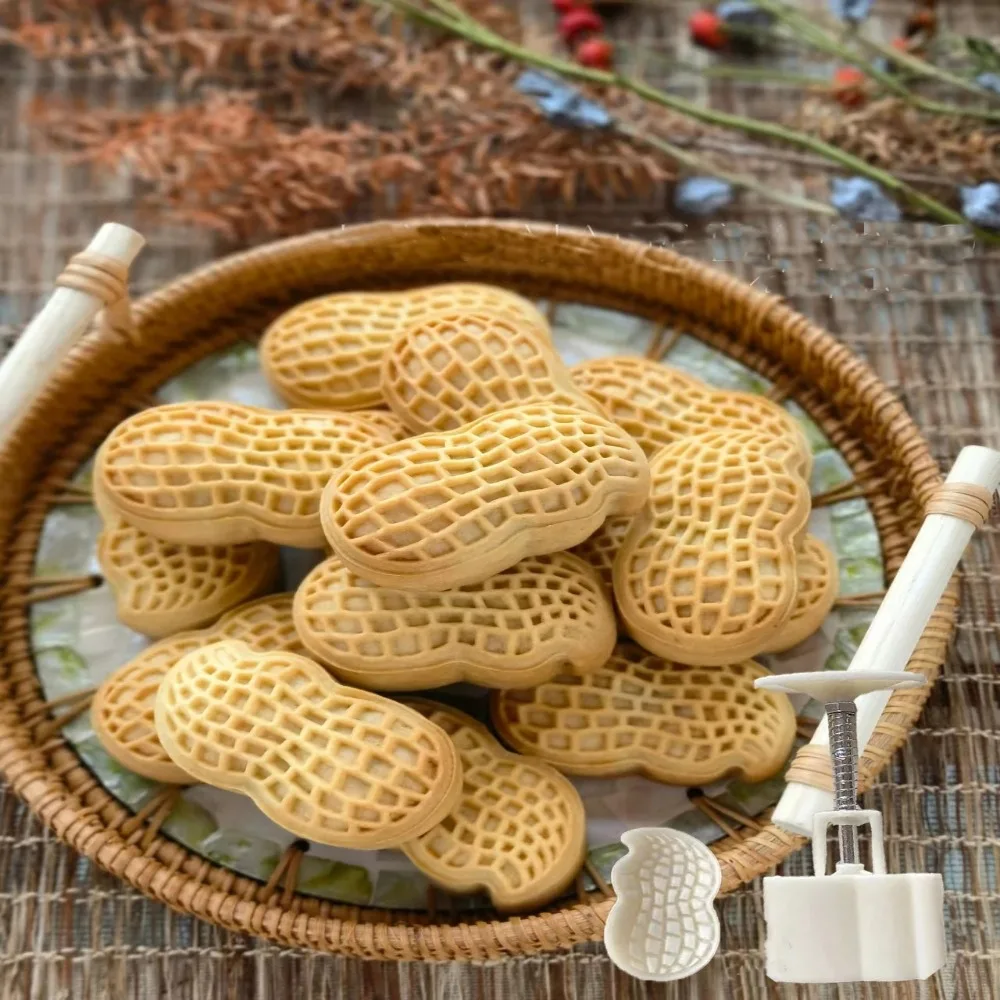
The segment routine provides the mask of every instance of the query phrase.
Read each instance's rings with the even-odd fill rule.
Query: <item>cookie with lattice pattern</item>
[[[384,438],[386,443],[401,440],[412,435],[410,430],[389,408],[374,408],[351,411],[352,416],[371,427],[377,434],[381,434]]]
[[[277,580],[279,568],[279,549],[269,543],[257,542],[232,546],[185,546],[162,541],[119,520],[105,525],[97,540],[97,556],[103,576],[115,595],[117,616],[126,626],[151,637],[158,638],[205,625],[226,611],[272,588]]]
[[[162,405],[142,411],[118,425],[100,448],[93,473],[104,503],[122,520],[160,539],[186,545],[215,545],[265,541],[297,547],[318,548],[324,543],[319,514],[320,494],[332,475],[353,457],[386,442],[388,433],[350,414],[327,411],[275,411],[228,402],[201,401]]]
[[[443,730],[412,709],[372,693],[340,685],[320,666],[306,657],[283,651],[262,653],[232,638],[190,652],[168,671],[156,695],[154,715],[159,740],[176,765],[202,783],[247,795],[276,824],[302,838],[337,847],[371,849],[399,846],[428,831],[452,811],[461,792],[461,765],[454,744]]]
[[[499,287],[473,283],[448,283],[395,292],[348,292],[325,296],[304,302],[279,317],[266,331],[260,345],[261,366],[275,390],[292,406],[354,410],[381,405],[380,372],[383,355],[395,337],[413,323],[438,310],[463,312],[484,309],[542,330],[548,330],[548,323],[534,305],[515,293]]]
[[[190,783],[193,779],[173,763],[159,742],[154,723],[154,706],[156,694],[166,673],[181,657],[210,643],[224,639],[238,639],[257,651],[280,650],[296,653],[306,652],[293,625],[292,594],[280,594],[255,600],[232,610],[210,628],[180,633],[153,644],[104,680],[96,691],[91,708],[92,726],[104,749],[114,758],[134,772],[156,781],[178,784]]]
[[[753,431],[793,439],[801,450],[803,476],[808,477],[812,462],[811,451],[802,429],[789,412],[763,396],[714,388],[687,374],[654,361],[634,356],[616,356],[587,360],[570,369],[574,383],[600,405],[605,413],[638,441],[648,456],[683,438],[714,430]]]
[[[418,592],[384,588],[358,577],[334,556],[313,569],[296,592],[294,610],[296,626],[307,650],[343,681],[374,690],[420,690],[466,680],[489,687],[532,686],[568,667],[582,672],[599,667],[609,655],[616,639],[616,622],[608,598],[594,569],[567,552],[529,557],[485,581],[444,592]]]
[[[839,587],[839,573],[834,553],[819,539],[811,535],[806,535],[796,552],[796,570],[797,584],[796,597],[791,615],[774,642],[768,647],[767,652],[782,652],[800,643],[817,631],[836,601]]]
[[[615,776],[636,773],[666,784],[703,785],[734,773],[749,781],[760,781],[777,774],[789,756],[795,736],[795,714],[787,695],[754,689],[754,680],[770,673],[754,661],[747,660],[718,667],[692,667],[665,660],[629,642],[621,642],[604,666],[583,676],[565,672],[534,688],[494,692],[491,702],[492,721],[501,738],[516,751],[545,760],[565,773],[591,777]]]
[[[463,774],[461,795],[453,808],[435,827],[401,847],[410,860],[435,883],[449,891],[464,893],[485,889],[498,911],[507,912],[539,907],[557,897],[570,885],[584,861],[586,821],[582,799],[568,780],[546,764],[506,751],[481,723],[450,707],[420,700],[407,701],[450,736],[460,756]]]
[[[548,400],[599,412],[595,403],[575,386],[568,370],[550,345],[548,327],[533,326],[515,316],[482,310],[438,312],[418,320],[395,339],[384,355],[381,372],[382,394],[393,411],[414,433],[455,430],[483,415],[534,401]]]
[[[485,580],[529,556],[563,550],[581,542],[609,516],[631,514],[641,506],[649,491],[648,465],[640,448],[623,430],[602,417],[560,404],[534,403],[488,415],[452,432],[431,432],[366,452],[347,464],[331,481],[323,495],[322,523],[333,551],[353,573],[383,586],[412,590],[448,590]]]
[[[761,653],[776,641],[794,609],[797,586],[795,552],[809,517],[811,501],[807,482],[802,478],[800,450],[792,439],[751,432],[712,432],[684,439],[659,451],[650,463],[652,486],[649,500],[631,524],[613,565],[615,600],[628,633],[645,648],[669,659],[696,665],[719,665]]]
[[[597,571],[607,592],[613,596],[613,568],[614,560],[631,523],[631,517],[610,517],[591,535],[583,542],[573,547],[572,553],[580,557]]]

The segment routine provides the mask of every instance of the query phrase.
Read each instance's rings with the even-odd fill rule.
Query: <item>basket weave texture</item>
[[[161,836],[143,838],[142,827],[101,786],[64,741],[39,722],[43,701],[31,654],[27,597],[39,534],[54,497],[115,424],[144,404],[152,390],[195,361],[242,338],[255,338],[279,313],[309,296],[351,288],[387,288],[449,280],[482,280],[532,295],[619,309],[684,329],[765,374],[809,412],[849,463],[875,517],[890,578],[903,559],[941,477],[925,443],[902,406],[863,361],[775,297],[669,250],[592,233],[532,224],[430,220],[357,226],[276,243],[219,261],[138,301],[134,309],[137,333],[133,343],[96,327],[72,352],[0,455],[0,640],[6,653],[0,671],[0,766],[13,788],[50,828],[80,853],[167,905],[239,931],[257,934],[285,944],[389,959],[480,959],[553,950],[600,938],[611,901],[599,894],[537,915],[505,919],[486,912],[476,921],[345,906],[269,889],[215,865]],[[716,843],[726,891],[774,867],[803,842],[762,819],[760,830]],[[925,688],[894,693],[861,762],[861,787],[866,787],[906,738],[929,691]],[[908,666],[934,680],[954,626],[957,594],[954,583],[947,589]],[[804,761],[795,765],[798,779],[822,784],[823,772]]]

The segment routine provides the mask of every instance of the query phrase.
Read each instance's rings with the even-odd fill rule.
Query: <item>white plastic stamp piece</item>
[[[614,864],[610,879],[617,896],[606,923],[603,942],[613,963],[627,973],[643,980],[668,981],[686,978],[706,966],[719,947],[720,927],[713,903],[721,883],[721,869],[714,855],[702,842],[678,830],[656,827],[633,829],[622,834],[622,841],[630,852]]]

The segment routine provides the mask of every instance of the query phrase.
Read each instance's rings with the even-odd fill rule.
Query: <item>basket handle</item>
[[[904,671],[973,534],[987,519],[993,494],[1000,486],[1000,452],[980,446],[963,447],[944,484],[927,508],[927,516],[886,594],[851,663],[848,671]],[[819,756],[829,768],[829,735],[825,716],[808,746],[801,750],[787,776],[788,783],[771,818],[779,827],[808,838],[812,833],[815,814],[833,809],[833,796],[828,789],[804,783],[807,769],[795,766],[801,758]],[[857,699],[858,745],[866,748],[889,700],[889,690],[866,693]]]
[[[87,328],[98,312],[103,309],[105,327],[121,335],[132,336],[133,328],[127,288],[128,269],[146,242],[141,235],[128,227],[115,223],[105,223],[84,252],[75,256],[57,280],[54,293],[24,331],[0,366],[0,447],[8,441],[33,402],[65,356]]]

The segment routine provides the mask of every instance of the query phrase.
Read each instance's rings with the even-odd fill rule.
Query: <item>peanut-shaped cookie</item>
[[[273,587],[279,571],[279,549],[265,541],[232,546],[185,546],[162,541],[118,519],[104,527],[97,540],[97,556],[104,578],[114,592],[118,617],[128,627],[156,639],[184,630],[201,627],[226,611]]]
[[[133,415],[114,430],[97,453],[94,475],[105,505],[126,522],[162,540],[187,545],[237,544],[260,540],[297,547],[318,548],[324,543],[319,514],[320,494],[332,475],[349,459],[389,440],[389,434],[349,414],[313,411],[276,411],[224,402],[205,401],[158,406]]]
[[[346,683],[376,690],[420,690],[466,680],[489,687],[532,686],[569,667],[580,672],[599,667],[608,657],[616,638],[615,616],[595,570],[568,553],[531,556],[481,583],[441,592],[412,592],[380,587],[357,576],[333,556],[311,571],[296,593],[294,608],[296,626],[308,652]]]
[[[548,400],[599,412],[595,403],[575,386],[569,372],[550,345],[547,325],[539,330],[516,317],[482,310],[474,312],[439,312],[420,319],[394,340],[383,358],[381,381],[383,395],[394,413],[414,432],[454,430],[483,415],[534,401]]]
[[[325,296],[304,302],[279,317],[265,332],[260,348],[261,367],[278,393],[292,406],[353,410],[381,405],[380,372],[383,355],[395,337],[413,323],[439,310],[462,312],[483,309],[547,331],[547,321],[531,303],[515,293],[494,286],[471,283],[449,283],[396,292],[348,292]]]
[[[638,441],[648,456],[682,438],[713,430],[752,431],[793,439],[801,450],[803,475],[807,478],[811,467],[811,452],[801,427],[789,413],[767,398],[751,394],[712,388],[692,376],[654,361],[635,356],[616,356],[585,361],[570,369],[575,384],[600,405],[605,413]]]
[[[831,609],[837,597],[839,585],[838,567],[833,553],[823,542],[811,535],[806,535],[796,552],[796,568],[797,586],[795,602],[791,614],[767,652],[782,652],[800,643],[817,631]]]
[[[563,550],[584,540],[609,516],[633,513],[642,505],[649,491],[648,465],[640,448],[625,432],[604,418],[565,405],[538,403],[489,414],[453,432],[431,432],[364,453],[346,465],[329,483],[322,500],[322,522],[333,551],[355,574],[384,586],[410,590],[446,590],[481,582],[531,555]]]
[[[238,639],[257,651],[282,650],[295,653],[305,653],[294,626],[291,594],[279,594],[249,602],[229,612],[210,628],[177,634],[152,645],[105,679],[97,689],[91,707],[92,726],[101,744],[108,754],[136,773],[156,781],[177,784],[189,783],[194,779],[171,761],[159,741],[154,724],[154,704],[157,691],[168,670],[186,654],[213,642],[225,639]]]
[[[795,738],[795,713],[786,695],[754,689],[754,680],[769,672],[751,660],[716,667],[689,667],[657,657],[628,642],[620,643],[605,666],[586,675],[562,674],[535,688],[494,692],[491,703],[493,723],[501,738],[517,751],[546,761],[567,774],[596,777],[637,773],[667,784],[695,785],[713,782],[735,772],[748,781],[761,781],[776,774],[786,762]]]
[[[631,523],[613,566],[616,603],[629,635],[647,649],[677,662],[699,665],[723,665],[770,649],[793,612],[796,595],[796,547],[804,531],[811,503],[808,485],[801,475],[801,454],[793,440],[750,432],[711,432],[680,441],[659,451],[651,462],[652,487],[649,501]]]
[[[321,667],[305,657],[286,652],[258,653],[246,644],[230,638],[187,654],[169,670],[157,693],[154,712],[158,737],[174,763],[201,782],[250,796],[261,811],[281,827],[305,839],[337,847],[371,849],[400,846],[439,823],[453,809],[461,790],[461,766],[455,746],[443,731],[414,710],[377,695],[340,685]]]
[[[496,909],[507,912],[539,907],[559,896],[572,882],[584,861],[586,821],[583,804],[576,789],[563,776],[546,764],[506,751],[481,723],[450,707],[420,700],[409,703],[450,736],[461,758],[463,777],[460,798],[445,818],[421,836],[403,845],[402,850],[436,884],[452,892],[487,891]]]

